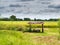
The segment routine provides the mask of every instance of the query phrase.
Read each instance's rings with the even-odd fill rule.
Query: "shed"
[[[32,24],[41,24],[42,28],[42,34],[44,31],[44,22],[38,21],[30,21],[29,23],[28,21],[29,27],[30,32],[32,28]]]

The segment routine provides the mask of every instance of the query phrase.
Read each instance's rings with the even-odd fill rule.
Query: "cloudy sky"
[[[11,15],[16,15],[18,19],[19,18],[26,18],[24,17],[35,18],[45,19],[54,18],[60,18],[60,0],[0,0],[0,15],[2,15],[2,17],[9,17]]]

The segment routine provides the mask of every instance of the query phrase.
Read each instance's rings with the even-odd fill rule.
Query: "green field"
[[[28,29],[29,25],[28,22],[30,21],[0,21],[0,27],[1,31],[2,29],[6,30],[5,29],[9,30],[13,30],[17,29],[17,30],[21,27],[26,28],[27,27]],[[53,21],[47,21],[49,22],[45,21],[44,24],[44,28],[58,28],[58,22],[56,21],[57,22]],[[36,28],[40,28],[41,27],[41,23],[39,26],[39,24],[35,24],[35,26],[33,23],[32,27],[34,28],[38,27]]]
[[[57,25],[58,27],[58,22],[54,22],[48,21],[50,22],[45,21],[44,24],[45,28],[43,29],[45,30],[44,33],[35,33],[27,32],[17,31],[18,29],[23,28],[22,30],[27,30],[25,29],[29,27],[28,22],[29,21],[17,21],[19,22],[15,21],[0,21],[0,45],[60,45],[60,42],[58,40],[58,34],[59,36]],[[35,24],[37,25],[32,25],[33,28],[36,28],[40,26],[41,29],[41,25]],[[49,28],[49,26],[50,26],[50,27]],[[55,28],[54,29],[54,27],[55,27]]]

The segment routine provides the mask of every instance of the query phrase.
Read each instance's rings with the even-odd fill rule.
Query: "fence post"
[[[32,28],[30,23],[29,26],[29,30],[31,33],[31,28]]]
[[[44,33],[44,24],[42,24],[42,33]]]

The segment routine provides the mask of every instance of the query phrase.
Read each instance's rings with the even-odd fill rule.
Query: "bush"
[[[24,29],[25,32],[31,32],[30,27],[29,26],[25,26]]]
[[[21,31],[24,29],[22,27],[18,27],[14,30]]]
[[[40,32],[40,30],[38,29],[33,29],[32,33],[33,32]]]

